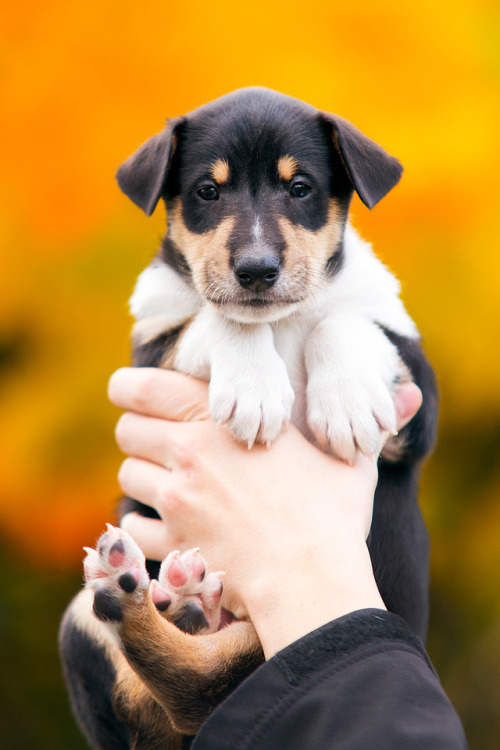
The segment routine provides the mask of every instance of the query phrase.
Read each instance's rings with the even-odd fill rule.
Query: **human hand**
[[[172,549],[199,546],[210,567],[226,569],[224,606],[239,616],[250,615],[268,655],[325,622],[353,610],[370,606],[384,607],[375,583],[365,541],[369,532],[377,475],[376,464],[360,454],[352,467],[317,450],[293,426],[279,436],[270,450],[257,445],[251,451],[234,440],[227,429],[214,423],[208,411],[207,385],[177,373],[157,369],[129,368],[115,372],[110,381],[110,397],[114,404],[129,411],[118,421],[117,439],[121,449],[132,457],[124,461],[118,478],[125,493],[155,508],[162,520],[147,519],[131,513],[121,523],[151,559],[161,559]],[[421,393],[411,383],[395,395],[400,429],[420,407]]]

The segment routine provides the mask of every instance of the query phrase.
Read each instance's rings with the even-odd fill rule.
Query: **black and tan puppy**
[[[370,209],[398,182],[402,169],[399,162],[342,118],[319,111],[299,101],[262,88],[238,91],[172,121],[128,159],[117,174],[121,189],[150,216],[162,197],[167,205],[168,230],[156,258],[141,275],[131,300],[135,365],[173,368],[210,381],[210,406],[214,418],[229,425],[238,441],[271,444],[289,419],[315,444],[350,462],[358,450],[376,456],[388,431],[393,436],[383,449],[369,546],[377,582],[387,608],[401,615],[423,639],[427,624],[428,542],[416,498],[418,466],[434,440],[437,397],[433,375],[420,349],[418,331],[399,300],[399,284],[350,226],[347,213],[354,190]],[[220,584],[217,574],[205,574],[204,562],[195,551],[170,555],[160,568],[159,581],[150,585],[142,553],[125,533],[110,527],[86,559],[87,588],[70,605],[61,629],[61,649],[74,710],[90,742],[97,748],[182,748],[182,733],[193,734],[205,717],[262,658],[252,625],[239,621],[220,629]],[[395,436],[394,389],[410,377],[422,388],[424,399],[419,413],[401,433]]]

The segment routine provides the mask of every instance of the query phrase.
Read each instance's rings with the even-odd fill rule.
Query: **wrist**
[[[352,612],[366,608],[386,609],[376,584],[367,545],[363,542],[349,547],[349,553],[340,559],[336,551],[318,549],[290,573],[290,569],[281,571],[274,568],[272,576],[254,579],[248,582],[242,594],[242,599],[249,616],[259,636],[266,659],[270,658],[278,651],[323,625]]]

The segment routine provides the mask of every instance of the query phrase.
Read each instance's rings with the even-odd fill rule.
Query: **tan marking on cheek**
[[[210,173],[214,180],[219,184],[224,184],[228,182],[229,178],[229,165],[227,161],[222,159],[217,159],[211,167]]]
[[[328,260],[331,256],[341,238],[341,212],[335,200],[331,199],[329,203],[328,219],[326,224],[319,230],[315,232],[294,224],[284,217],[278,219],[281,231],[286,243],[286,250],[284,254],[284,269],[293,275],[294,268],[305,268],[309,272],[315,271],[317,273],[322,272]]]
[[[277,164],[278,172],[280,178],[286,181],[290,181],[295,173],[298,167],[297,160],[296,162],[295,158],[289,155],[287,155],[280,157]]]
[[[216,227],[201,234],[189,231],[185,225],[182,216],[182,207],[180,199],[176,199],[172,208],[169,213],[169,236],[185,257],[191,269],[193,282],[202,296],[210,285],[213,289],[217,283],[225,283],[232,274],[230,267],[230,253],[228,242],[235,221],[234,217],[228,217],[222,220]]]

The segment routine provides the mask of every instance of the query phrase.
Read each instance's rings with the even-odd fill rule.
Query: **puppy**
[[[217,421],[228,424],[236,439],[251,446],[256,442],[270,445],[290,420],[316,445],[351,463],[359,450],[370,457],[382,450],[369,547],[378,586],[388,609],[401,615],[425,639],[428,610],[428,540],[416,499],[418,467],[434,441],[437,401],[434,376],[420,348],[418,332],[399,299],[399,284],[348,223],[349,206],[354,191],[370,209],[396,185],[403,171],[399,162],[347,121],[280,94],[257,87],[235,92],[171,121],[122,165],[117,175],[120,188],[150,217],[161,198],[167,203],[168,229],[155,259],[141,275],[131,299],[134,364],[175,369],[209,381],[210,410]],[[194,734],[206,716],[263,657],[251,623],[235,622],[220,629],[220,578],[208,572],[197,550],[169,556],[150,585],[143,554],[125,533],[110,526],[94,551],[89,549],[85,565],[88,586],[68,608],[61,629],[60,643],[67,683],[77,718],[93,747],[181,748],[183,734]],[[402,383],[412,378],[423,391],[423,406],[411,423],[397,436],[392,394]],[[131,500],[123,511],[152,512]]]

